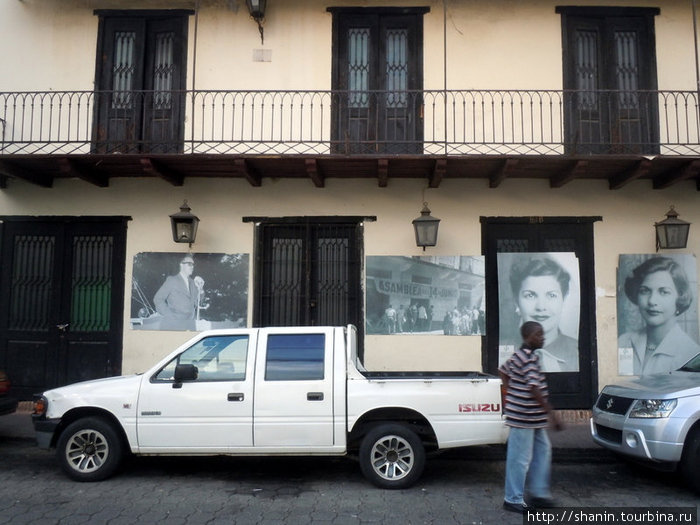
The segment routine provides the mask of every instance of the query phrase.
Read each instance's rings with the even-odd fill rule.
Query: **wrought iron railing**
[[[700,128],[698,91],[438,90],[397,92],[375,91],[196,91],[61,91],[0,93],[0,154],[179,153],[185,154],[206,153],[259,155],[326,154],[423,154],[431,155],[511,154],[593,154],[700,155]]]

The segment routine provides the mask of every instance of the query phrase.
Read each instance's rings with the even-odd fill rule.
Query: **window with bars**
[[[276,222],[272,219],[257,226],[255,315],[254,322],[256,326],[340,326],[351,324],[362,327],[362,293],[361,289],[362,243],[362,228],[360,219],[337,220],[300,218],[297,222],[292,219]]]
[[[104,332],[110,329],[112,294],[112,274],[113,244],[114,240],[112,236],[74,236],[73,241],[73,261],[71,287],[72,294],[70,323],[72,331],[89,332]]]

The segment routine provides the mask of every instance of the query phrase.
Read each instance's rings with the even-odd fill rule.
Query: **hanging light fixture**
[[[173,241],[177,243],[188,243],[190,246],[195,242],[199,220],[199,218],[192,214],[186,199],[180,208],[180,212],[170,215],[172,229]]]
[[[257,22],[261,38],[261,44],[264,44],[264,36],[262,23],[264,19],[265,15],[266,5],[266,0],[246,0],[246,4],[251,17]]]
[[[425,251],[426,246],[436,246],[437,242],[438,230],[440,220],[430,215],[431,211],[428,207],[427,202],[424,202],[420,217],[418,217],[412,221],[415,233],[416,243],[417,247],[423,247],[423,251]]]
[[[682,220],[678,219],[679,214],[675,210],[673,205],[666,214],[666,219],[654,224],[656,232],[656,249],[681,249],[686,248],[690,223]]]

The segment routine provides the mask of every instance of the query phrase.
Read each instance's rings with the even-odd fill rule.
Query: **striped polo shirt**
[[[520,347],[499,369],[509,377],[509,383],[506,395],[505,406],[506,426],[522,428],[543,428],[547,426],[548,420],[547,412],[540,406],[531,390],[532,385],[538,386],[546,400],[548,393],[546,378],[540,369],[538,357],[535,350]]]

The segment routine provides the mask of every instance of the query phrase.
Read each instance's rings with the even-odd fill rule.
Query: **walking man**
[[[529,320],[521,326],[522,345],[498,370],[506,392],[505,401],[506,425],[510,427],[507,449],[505,481],[505,496],[503,506],[504,510],[521,513],[533,508],[553,507],[550,485],[551,461],[551,445],[547,433],[548,422],[556,430],[561,430],[562,426],[548,401],[548,391],[546,379],[540,368],[536,350],[544,347],[544,332],[541,324]],[[528,503],[524,502],[527,493]]]

